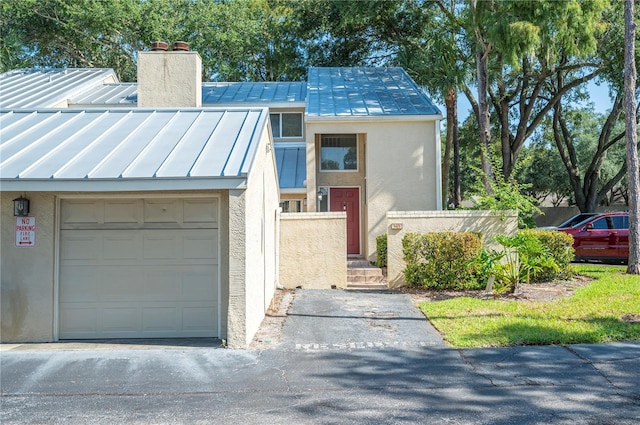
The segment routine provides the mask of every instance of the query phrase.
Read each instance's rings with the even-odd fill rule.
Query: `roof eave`
[[[161,178],[83,179],[0,179],[0,187],[1,191],[40,192],[119,192],[142,191],[195,190],[243,190],[247,188],[247,176],[235,176],[234,177],[186,178]]]
[[[428,115],[401,115],[396,114],[392,115],[305,115],[305,122],[309,123],[312,122],[365,122],[388,121],[419,121],[428,122],[440,120],[444,117],[440,114]]]

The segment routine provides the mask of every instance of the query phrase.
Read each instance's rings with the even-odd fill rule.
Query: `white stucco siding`
[[[366,214],[362,215],[366,222],[366,235],[364,253],[367,258],[371,258],[375,253],[375,237],[386,232],[386,212],[391,211],[418,211],[439,209],[440,164],[438,127],[437,120],[416,120],[387,119],[375,121],[359,121],[307,122],[307,161],[310,163],[307,168],[307,185],[309,202],[314,199],[317,189],[315,181],[315,152],[312,148],[315,142],[315,134],[332,133],[356,133],[365,135],[366,174],[365,201]]]
[[[23,194],[15,192],[0,192],[1,232],[0,278],[1,304],[1,342],[48,342],[53,341],[54,299],[54,263],[55,241],[55,198],[52,194],[36,193],[27,193],[31,203],[30,217],[36,217],[36,247],[20,248],[15,247],[15,217],[13,217],[13,200]]]
[[[367,189],[368,231],[367,258],[375,254],[375,237],[386,232],[386,212],[391,211],[422,211],[438,209],[439,183],[439,165],[440,159],[437,153],[436,121],[403,123],[400,127],[389,124],[376,126],[367,136]]]
[[[253,166],[247,182],[245,210],[246,241],[245,248],[246,280],[246,329],[244,346],[248,345],[258,329],[273,298],[276,282],[276,229],[276,214],[279,207],[279,198],[277,174],[269,133],[265,130],[258,148]]]
[[[238,190],[229,192],[229,280],[228,343],[231,348],[244,348],[249,344],[258,329],[273,298],[276,282],[276,213],[279,206],[278,184],[274,158],[269,133],[265,130],[261,138],[247,181],[247,189],[242,191]]]
[[[306,289],[330,289],[334,286],[344,289],[347,284],[347,248],[345,235],[346,229],[346,212],[307,213],[281,213],[280,266],[280,283],[286,288],[293,289],[300,286]]]

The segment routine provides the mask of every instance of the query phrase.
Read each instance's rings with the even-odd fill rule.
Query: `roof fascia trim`
[[[440,114],[436,114],[432,115],[370,115],[364,116],[356,115],[334,116],[305,115],[305,123],[316,122],[328,123],[333,122],[366,122],[368,123],[380,121],[393,121],[397,122],[408,121],[414,122],[419,121],[429,122],[442,120],[443,116]]]
[[[163,179],[159,178],[149,179],[121,179],[117,180],[109,179],[102,180],[94,179],[79,180],[33,179],[0,179],[0,190],[5,191],[57,192],[110,192],[133,191],[200,190],[234,190],[238,189],[243,190],[247,188],[247,177],[229,177],[195,178],[191,177],[182,179]]]

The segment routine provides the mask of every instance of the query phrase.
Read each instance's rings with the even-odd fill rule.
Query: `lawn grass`
[[[593,343],[633,340],[640,340],[640,324],[624,322],[621,318],[626,315],[640,315],[640,276],[626,275],[623,267],[608,267],[596,265],[580,265],[575,267],[577,273],[595,278],[587,286],[577,289],[572,296],[546,302],[487,300],[465,297],[433,302],[420,303],[421,310],[442,335],[447,344],[458,348],[533,345]]]

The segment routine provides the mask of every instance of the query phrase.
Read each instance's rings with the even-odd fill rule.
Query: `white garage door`
[[[204,337],[218,337],[218,199],[70,199],[61,201],[59,291],[59,339],[116,338]]]

